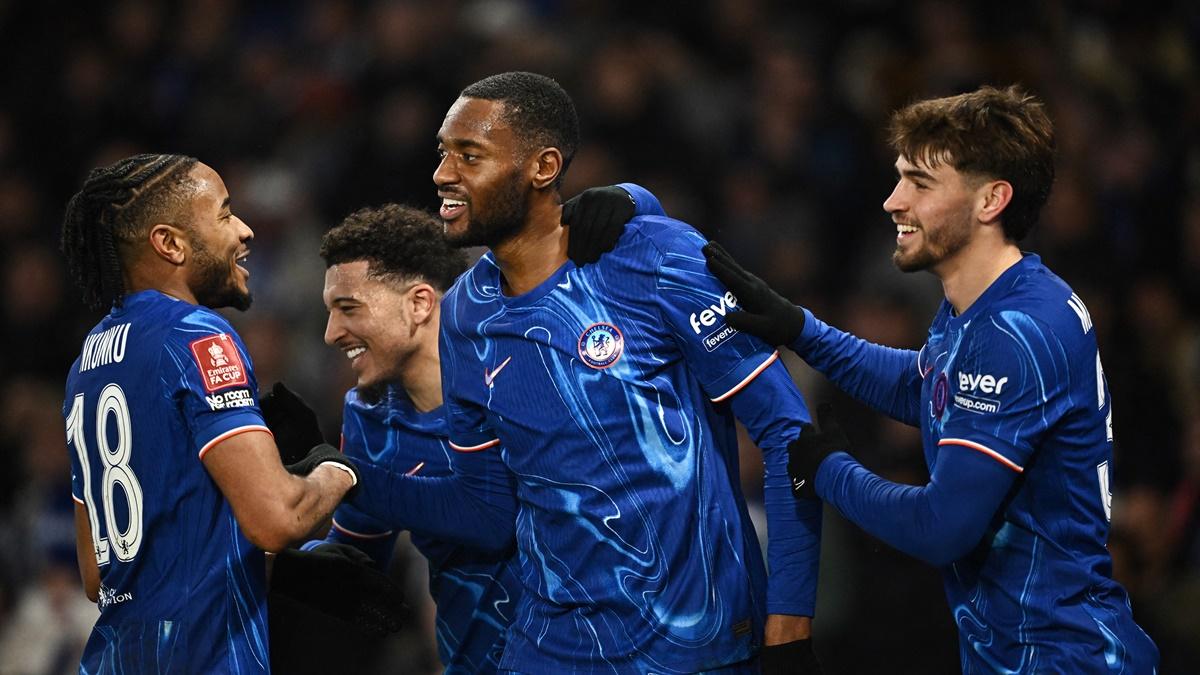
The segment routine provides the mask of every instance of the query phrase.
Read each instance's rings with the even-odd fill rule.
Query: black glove
[[[849,451],[849,442],[833,414],[832,404],[824,403],[818,406],[817,416],[821,431],[811,424],[802,424],[800,435],[788,445],[789,456],[788,473],[791,478],[794,496],[798,498],[813,499],[818,498],[814,483],[816,474],[822,461],[833,452]]]
[[[632,196],[616,185],[589,189],[564,203],[561,220],[564,225],[570,226],[567,255],[576,265],[581,266],[598,261],[601,255],[612,250],[623,233],[627,222],[635,215],[636,206]]]
[[[760,654],[760,663],[762,675],[791,674],[821,675],[822,670],[815,654],[812,650],[812,642],[810,638],[782,644],[763,647]]]
[[[329,615],[353,624],[366,634],[376,637],[399,631],[404,607],[404,592],[387,575],[375,568],[371,558],[358,549],[347,544],[323,543],[309,551],[286,549],[276,556],[271,575],[271,592],[283,595]]]
[[[759,278],[741,267],[724,248],[715,242],[710,242],[702,248],[710,270],[735,296],[741,311],[726,314],[726,322],[735,329],[755,335],[775,346],[793,344],[803,330],[805,319],[804,311],[777,293]]]
[[[343,497],[348,500],[357,488],[360,478],[357,468],[352,461],[336,448],[326,443],[321,443],[310,450],[308,454],[295,463],[285,465],[286,470],[293,475],[306,476],[313,470],[322,463],[331,462],[347,467],[354,476],[354,487]]]
[[[314,447],[325,442],[319,426],[316,414],[304,401],[281,382],[275,382],[271,390],[260,396],[259,405],[266,424],[273,434],[283,464],[290,465],[302,460]]]

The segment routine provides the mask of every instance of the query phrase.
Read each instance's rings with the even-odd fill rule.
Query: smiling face
[[[189,173],[196,187],[191,206],[190,222],[186,229],[192,251],[187,261],[188,269],[187,282],[198,304],[211,308],[230,307],[243,311],[251,305],[252,297],[248,286],[249,272],[239,264],[249,256],[248,242],[253,238],[253,231],[231,211],[229,194],[221,178],[213,169],[199,162]]]
[[[524,223],[530,189],[524,166],[529,157],[511,126],[503,119],[504,103],[500,101],[461,97],[452,105],[438,134],[438,148],[441,159],[433,177],[442,201],[440,215],[444,223],[446,240],[456,247],[487,246],[493,249],[520,232]]]
[[[897,229],[896,248],[892,257],[894,264],[901,270],[907,272],[929,269],[937,273],[938,266],[951,259],[969,244],[978,227],[975,209],[982,183],[962,174],[945,161],[932,168],[922,163],[914,164],[902,155],[895,164],[899,177],[897,185],[882,206],[892,217]]]
[[[415,326],[408,312],[408,295],[417,288],[415,284],[405,284],[370,276],[368,261],[360,260],[333,265],[326,270],[323,298],[329,315],[324,338],[326,343],[339,349],[349,358],[360,388],[376,388],[398,380],[405,364],[419,347]]]

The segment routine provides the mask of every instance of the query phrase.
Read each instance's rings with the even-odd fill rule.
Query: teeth
[[[919,229],[913,226],[897,224],[897,231],[902,234],[908,234],[916,232]]]
[[[352,360],[366,351],[366,347],[356,347],[351,349],[350,349],[345,352],[347,357]]]
[[[443,205],[447,207],[451,208],[459,206],[464,206],[465,202],[463,201],[445,198],[443,201]]]

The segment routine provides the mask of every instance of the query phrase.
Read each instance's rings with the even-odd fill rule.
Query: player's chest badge
[[[585,329],[579,337],[578,346],[578,352],[581,359],[588,366],[595,369],[606,369],[615,364],[623,354],[624,341],[620,330],[613,324],[600,322],[593,324]]]
[[[949,398],[949,386],[948,379],[945,372],[941,372],[937,377],[932,388],[931,401],[931,405],[933,417],[940,419],[947,405]]]

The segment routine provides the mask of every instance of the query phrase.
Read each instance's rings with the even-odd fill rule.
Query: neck
[[[436,334],[432,340],[423,340],[423,344],[430,345],[430,349],[418,351],[406,363],[400,378],[401,384],[417,411],[423,413],[431,411],[443,404],[438,345]]]
[[[183,277],[181,269],[175,266],[166,266],[162,269],[157,270],[147,269],[144,264],[139,265],[135,263],[123,275],[124,285],[126,294],[131,294],[146,290],[155,290],[180,300],[193,304],[199,304],[196,298]]]
[[[492,249],[503,278],[503,290],[510,295],[520,295],[532,290],[552,275],[567,259],[567,230],[560,225],[562,206],[554,200],[543,200],[528,211],[524,226],[517,235]]]
[[[946,297],[959,316],[965,312],[1002,273],[1021,260],[1021,251],[1014,243],[1006,241],[996,243],[976,239],[956,254],[933,269],[933,273],[941,279]]]

